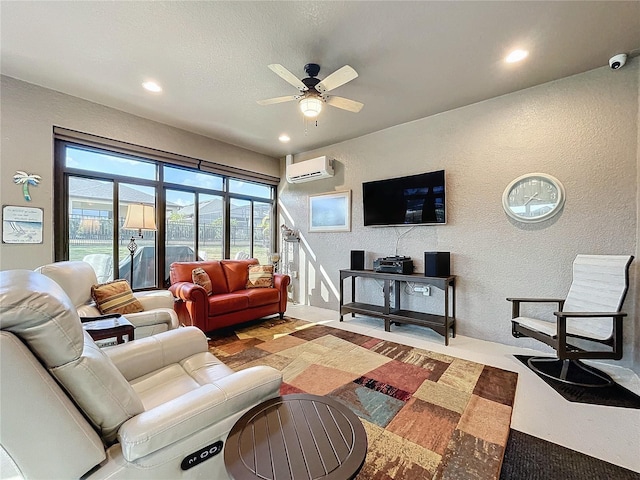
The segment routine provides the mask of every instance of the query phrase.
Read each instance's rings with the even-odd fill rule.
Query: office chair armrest
[[[527,298],[509,297],[505,299],[512,303],[512,319],[516,318],[520,316],[520,303],[558,303],[558,308],[562,309],[565,299],[551,298]]]
[[[586,318],[609,317],[624,317],[628,314],[621,312],[562,312],[558,311],[553,314],[558,317],[562,317],[581,318]]]
[[[513,297],[509,297],[505,300],[512,302],[519,302],[524,303],[528,302],[533,303],[545,303],[564,302],[564,299],[550,298],[523,298]]]

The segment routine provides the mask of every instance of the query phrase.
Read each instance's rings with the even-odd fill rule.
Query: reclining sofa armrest
[[[169,290],[152,290],[150,291],[134,292],[134,296],[142,305],[145,311],[160,308],[166,308],[173,309],[174,298],[172,294]]]
[[[128,461],[134,461],[179,441],[210,425],[215,424],[233,415],[242,413],[262,401],[277,396],[281,384],[282,376],[280,372],[268,366],[260,366],[246,369],[228,376],[213,384],[208,384],[168,402],[140,414],[130,419],[121,426],[118,435],[124,458]]]
[[[156,308],[156,309],[130,314],[126,314],[125,316],[135,327],[139,327],[163,324],[167,324],[167,330],[178,329],[179,323],[177,315],[173,308]]]
[[[185,327],[164,332],[148,337],[107,348],[104,351],[122,374],[129,381],[135,379],[171,364],[179,362],[193,355],[208,351],[208,344],[204,333],[196,327]]]

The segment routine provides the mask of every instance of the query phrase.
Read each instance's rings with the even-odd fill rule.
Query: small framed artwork
[[[351,220],[350,216],[351,202],[351,191],[334,192],[309,196],[309,232],[347,232],[351,230]]]
[[[43,243],[43,209],[40,208],[4,205],[2,211],[2,242],[6,244],[39,244]]]

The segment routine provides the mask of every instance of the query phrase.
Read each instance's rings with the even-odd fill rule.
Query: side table
[[[268,400],[247,411],[236,423],[230,432],[224,450],[225,467],[232,479],[239,480],[300,480],[343,480],[355,478],[364,463],[368,446],[366,432],[359,418],[347,407],[331,398],[307,394],[290,394]]]
[[[123,343],[125,334],[130,342],[134,337],[134,325],[121,315],[116,315],[108,315],[101,317],[90,317],[81,319],[84,330],[88,332],[91,337],[96,341],[112,338],[116,338],[117,345]]]

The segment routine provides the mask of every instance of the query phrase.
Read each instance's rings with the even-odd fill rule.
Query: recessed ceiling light
[[[155,82],[151,81],[146,81],[142,83],[143,88],[144,88],[149,91],[154,93],[158,93],[162,91],[162,87]]]
[[[284,134],[283,134],[279,136],[279,141],[285,143],[290,141],[290,137],[288,135]]]
[[[519,49],[511,52],[504,60],[508,63],[513,63],[518,62],[522,60],[528,56],[529,52],[525,50],[521,50]]]

